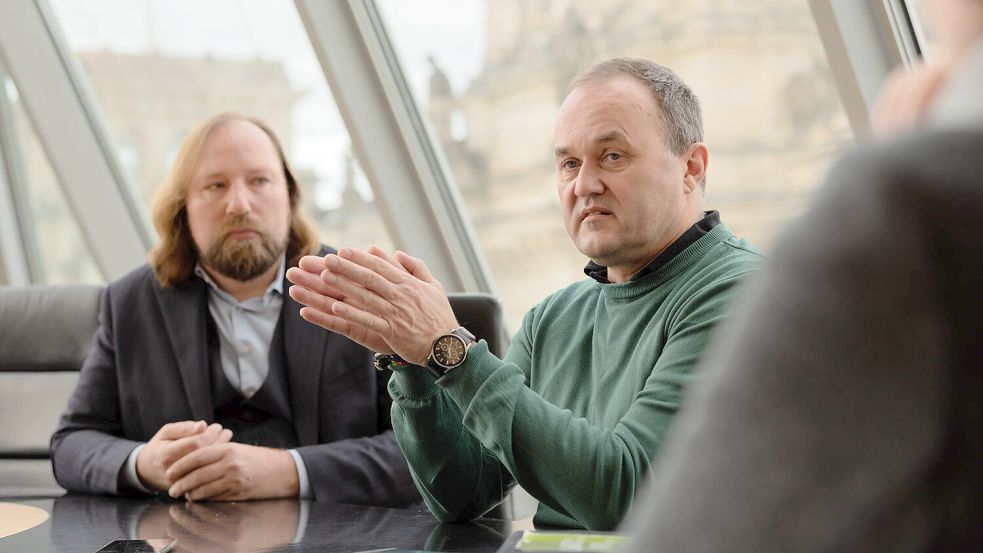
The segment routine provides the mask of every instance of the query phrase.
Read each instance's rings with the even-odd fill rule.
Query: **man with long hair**
[[[304,255],[335,251],[319,245],[314,230],[301,212],[300,190],[275,135],[262,121],[233,114],[219,114],[202,123],[186,137],[153,205],[153,219],[161,239],[146,264],[108,286],[102,298],[99,326],[92,349],[81,370],[79,382],[50,444],[56,479],[68,490],[99,493],[162,493],[191,500],[237,500],[286,497],[400,506],[418,500],[405,462],[391,430],[388,395],[367,350],[343,336],[314,329],[299,317],[300,306],[284,293],[284,272]]]

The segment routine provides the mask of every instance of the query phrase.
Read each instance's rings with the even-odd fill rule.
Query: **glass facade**
[[[364,247],[375,244],[391,249],[391,242],[374,203],[373,193],[352,152],[350,140],[293,3],[283,0],[266,2],[243,0],[200,3],[186,0],[164,2],[103,0],[84,3],[56,0],[51,4],[68,42],[86,76],[113,141],[118,159],[146,210],[171,164],[181,140],[195,125],[213,114],[230,111],[257,117],[267,122],[279,137],[303,190],[305,208],[316,224],[323,243]]]
[[[515,328],[524,312],[557,288],[582,277],[586,260],[574,247],[562,227],[555,190],[552,151],[553,120],[571,78],[592,62],[620,56],[649,58],[676,70],[702,100],[705,116],[705,140],[711,152],[704,208],[720,210],[722,219],[733,231],[766,251],[781,226],[802,211],[830,159],[853,139],[806,0],[770,0],[755,3],[653,0],[648,2],[535,0],[458,1],[438,0],[382,0],[378,3],[422,111],[428,114],[433,134],[443,149],[506,308],[510,324]]]
[[[39,260],[39,283],[48,284],[87,283],[98,283],[104,280],[96,264],[89,246],[84,240],[75,215],[65,197],[64,193],[22,104],[17,88],[11,79],[5,77],[0,92],[4,94],[11,118],[14,143],[10,149],[18,159],[7,159],[4,163],[17,165],[17,172],[20,176],[27,201],[25,223],[30,224],[35,244],[27,244],[27,249],[35,252]]]

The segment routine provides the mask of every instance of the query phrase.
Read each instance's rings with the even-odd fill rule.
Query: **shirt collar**
[[[720,223],[719,211],[714,210],[704,212],[704,217],[688,229],[653,260],[631,277],[631,281],[635,280],[651,273],[662,267]],[[586,275],[602,284],[610,284],[607,275],[607,267],[589,261],[584,270]]]
[[[275,295],[282,296],[283,292],[283,283],[286,267],[285,268],[286,261],[285,257],[281,256],[278,269],[275,277],[273,281],[264,292],[262,299],[264,305],[268,303]],[[194,273],[208,284],[212,292],[216,293],[219,297],[233,304],[238,304],[238,301],[219,286],[204,269],[200,262],[196,262]]]

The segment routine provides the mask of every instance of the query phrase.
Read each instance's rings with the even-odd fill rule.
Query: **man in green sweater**
[[[395,369],[391,384],[393,427],[417,485],[435,516],[446,521],[474,519],[501,501],[517,482],[540,502],[535,524],[594,529],[612,529],[629,509],[679,407],[691,372],[713,327],[725,316],[728,297],[734,285],[755,268],[761,257],[720,223],[718,213],[702,211],[702,192],[709,154],[702,140],[702,115],[697,97],[671,70],[646,60],[614,59],[594,66],[575,79],[559,113],[555,133],[557,185],[565,226],[577,248],[590,259],[585,271],[589,278],[561,289],[530,310],[503,360],[498,358],[456,321],[443,289],[422,262],[399,251],[392,257],[375,247],[365,251],[344,248],[336,255],[306,258],[288,274],[291,296],[304,305],[304,318],[385,354],[381,362]]]

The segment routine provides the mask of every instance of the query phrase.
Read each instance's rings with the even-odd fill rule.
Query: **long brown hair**
[[[268,125],[258,119],[234,113],[222,113],[211,117],[197,126],[182,142],[171,170],[163,181],[155,196],[152,207],[153,221],[161,240],[149,254],[150,263],[162,287],[172,287],[188,282],[198,258],[188,223],[186,203],[188,191],[206,141],[212,131],[231,121],[242,121],[250,123],[262,130],[272,141],[280,158],[288,189],[291,214],[286,252],[288,266],[296,265],[302,256],[316,253],[319,249],[319,242],[313,226],[301,209],[301,191],[285,157],[280,142]]]

